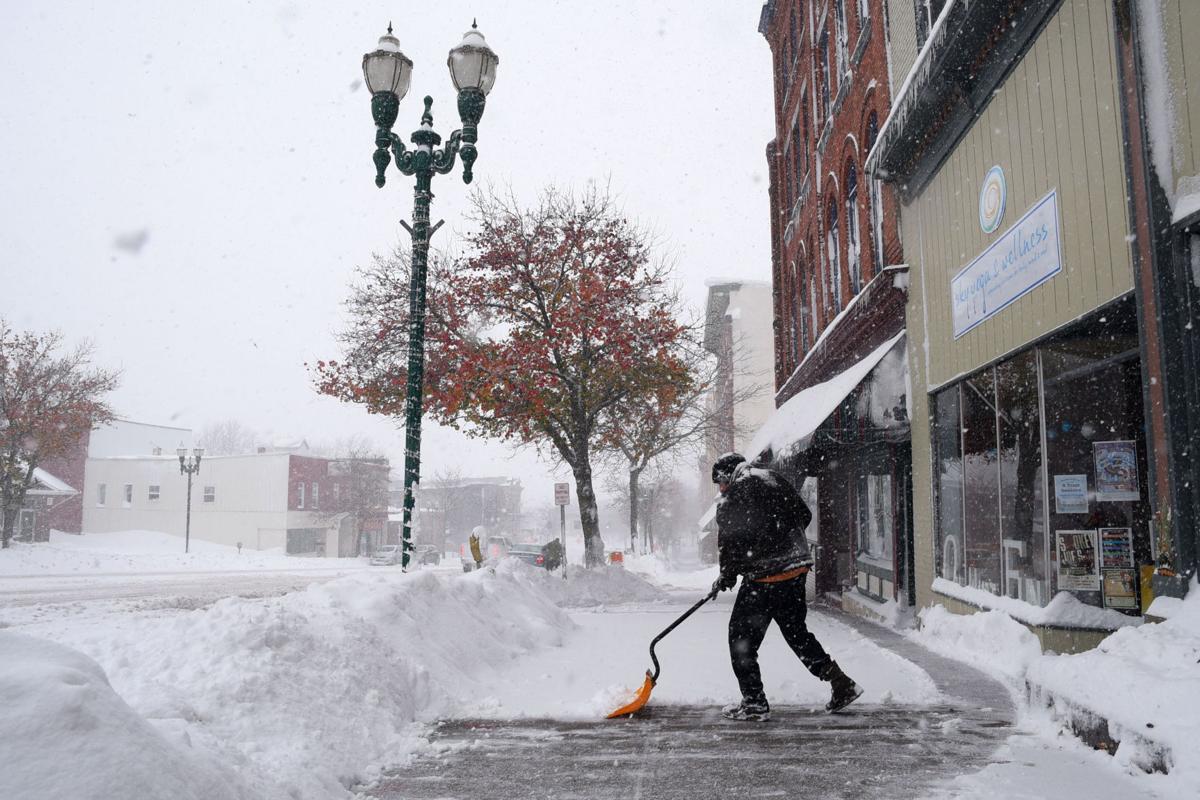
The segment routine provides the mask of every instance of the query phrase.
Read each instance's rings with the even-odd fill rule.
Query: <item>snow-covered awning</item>
[[[699,529],[703,530],[712,522],[715,517],[718,503],[720,498],[715,498],[706,511],[701,516],[698,521],[698,525]]]
[[[867,356],[828,381],[811,386],[797,393],[775,411],[753,438],[747,457],[753,460],[769,447],[776,458],[806,449],[813,433],[838,407],[845,399],[871,372],[905,334],[901,332],[879,346]]]

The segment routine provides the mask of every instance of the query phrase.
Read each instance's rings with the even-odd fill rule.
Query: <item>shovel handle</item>
[[[703,605],[717,595],[715,591],[705,596],[690,608],[672,623],[656,637],[652,641],[649,648],[650,656],[654,666],[654,670],[650,677],[652,683],[656,683],[660,672],[660,665],[655,653],[655,648],[656,644],[695,612]]]

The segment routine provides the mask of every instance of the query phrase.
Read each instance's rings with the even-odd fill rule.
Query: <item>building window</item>
[[[820,57],[819,64],[820,71],[818,78],[820,85],[820,118],[822,122],[828,118],[830,109],[830,82],[831,78],[828,34],[828,30],[822,30],[819,46]]]
[[[882,185],[880,181],[872,179],[869,184],[870,202],[870,221],[872,237],[873,263],[875,274],[884,267]],[[879,129],[877,115],[873,110],[868,119],[866,136],[867,152],[871,152],[877,140]]]
[[[809,133],[809,108],[806,88],[802,93],[800,104],[800,110],[802,137],[800,148],[802,163],[801,170],[803,175],[807,175],[809,170],[809,153],[808,146],[811,141]]]
[[[859,20],[860,34],[862,30],[868,27],[870,16],[870,5],[869,0],[857,0],[857,15]]]
[[[940,15],[947,0],[915,0],[916,30],[918,48],[923,48],[928,38],[934,24]]]
[[[158,501],[160,497],[160,485],[148,485],[148,501]]]
[[[106,484],[101,483],[97,485],[97,498],[96,502],[98,506],[105,506],[106,502]]]
[[[305,501],[306,485],[302,482],[297,484],[298,498],[297,509],[305,509]]]
[[[889,562],[893,559],[894,548],[892,475],[888,473],[882,474],[863,474],[858,477],[858,491],[857,491],[859,546],[862,555],[875,560]]]
[[[849,277],[852,297],[861,290],[862,282],[862,275],[860,251],[860,228],[858,207],[857,168],[852,162],[848,164],[846,175],[846,215]]]
[[[205,486],[203,492],[203,502],[207,503],[211,503],[215,502],[215,486]]]
[[[314,510],[319,508],[319,484],[313,481],[311,489],[311,506]]]
[[[934,395],[932,417],[937,572],[941,578],[1042,606],[1058,591],[1057,532],[1086,532],[1098,537],[1101,528],[1127,530],[1133,543],[1132,561],[1117,566],[1134,582],[1138,564],[1150,563],[1148,489],[1146,483],[1143,412],[1136,315],[1131,298],[1126,297],[1044,344],[1027,349]],[[1090,587],[1067,587],[1084,603],[1106,605],[1104,564],[1095,564]],[[1106,452],[1125,456],[1122,469],[1099,476]],[[1127,607],[1135,600],[1125,597],[1111,607]],[[1066,490],[1082,478],[1083,490]]]
[[[802,129],[800,120],[797,120],[797,124],[793,126],[792,133],[792,143],[794,174],[797,187],[799,186],[803,177],[806,173],[807,167],[807,155],[802,137]],[[803,100],[800,111],[800,116],[804,117]]]
[[[336,509],[340,507],[340,483],[334,483],[332,488],[333,490],[333,498],[334,508]]]
[[[123,489],[123,507],[131,507],[133,498],[133,484],[124,484]]]
[[[798,50],[799,40],[795,9],[793,8],[790,17],[789,30],[790,50],[789,48],[791,62],[788,66],[789,75],[792,71]]]
[[[840,312],[842,308],[840,245],[839,215],[836,200],[831,198],[828,205],[826,241],[827,258],[831,295],[835,313]]]
[[[837,59],[838,79],[839,85],[847,69],[848,55],[847,38],[848,40],[845,6],[845,0],[834,0],[835,12],[835,28],[837,51]]]

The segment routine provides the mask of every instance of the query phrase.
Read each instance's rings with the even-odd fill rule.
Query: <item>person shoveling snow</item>
[[[831,713],[845,707],[862,695],[862,689],[840,669],[806,625],[805,582],[813,562],[804,532],[812,516],[808,507],[782,475],[769,469],[751,466],[741,454],[727,453],[713,463],[712,479],[722,493],[716,510],[720,575],[712,587],[714,592],[732,589],[740,575],[742,579],[730,618],[729,642],[732,665],[742,693],[742,702],[725,707],[722,714],[733,720],[768,720],[769,709],[758,664],[758,649],[771,622],[776,621],[787,643],[813,675],[831,684],[831,698],[824,708]]]

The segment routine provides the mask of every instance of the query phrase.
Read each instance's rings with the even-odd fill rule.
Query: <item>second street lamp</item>
[[[187,492],[185,526],[185,553],[189,553],[190,543],[190,516],[192,489],[192,476],[198,472],[204,452],[204,448],[193,448],[192,457],[188,459],[186,447],[179,447],[176,452],[179,459],[181,474],[187,474]]]
[[[432,98],[426,95],[420,127],[409,138],[416,149],[408,150],[400,136],[392,132],[400,102],[410,86],[413,62],[401,52],[390,25],[375,51],[363,55],[363,77],[372,96],[372,113],[377,127],[374,157],[377,187],[385,186],[385,171],[392,159],[402,174],[416,177],[412,224],[401,223],[411,235],[412,249],[409,301],[408,363],[405,411],[405,456],[402,543],[402,566],[407,569],[412,551],[411,532],[415,487],[419,485],[427,272],[429,239],[442,222],[430,228],[431,177],[452,172],[457,157],[462,157],[464,182],[469,184],[473,177],[478,125],[495,78],[498,59],[474,23],[459,45],[450,51],[447,64],[458,95],[458,108],[463,128],[454,131],[441,149],[441,137],[433,131]]]

